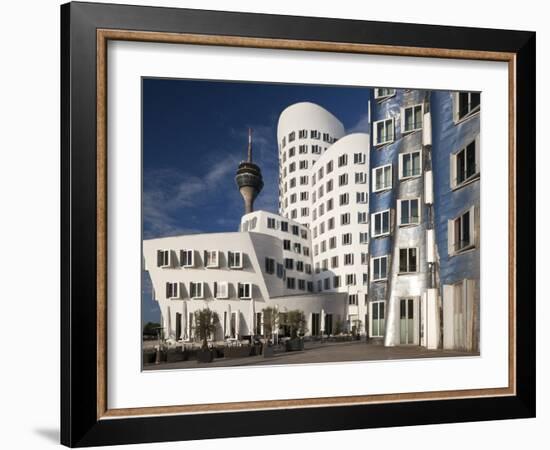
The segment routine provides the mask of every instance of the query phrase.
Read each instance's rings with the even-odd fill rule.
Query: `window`
[[[282,142],[282,146],[283,148],[286,144],[286,137],[283,137]]]
[[[291,241],[286,239],[284,239],[283,242],[283,246],[284,250],[290,250],[291,248]]]
[[[330,278],[326,278],[323,280],[324,286],[323,285],[324,289],[325,290],[329,290],[330,288]]]
[[[359,224],[363,224],[367,223],[367,212],[358,212],[358,216],[357,220]]]
[[[193,267],[194,265],[194,250],[185,249],[180,251],[180,263],[182,267]]]
[[[366,157],[365,153],[354,153],[354,164],[365,164],[366,161]]]
[[[314,256],[317,256],[319,253],[319,248],[318,244],[315,244],[314,247]]]
[[[203,286],[203,282],[190,282],[190,297],[194,299],[203,298],[204,293]]]
[[[313,292],[313,282],[309,281],[307,283],[307,291],[309,292]]]
[[[480,93],[472,92],[458,92],[454,94],[454,114],[455,122],[467,117],[480,110]]]
[[[359,172],[355,173],[355,183],[358,184],[363,184],[367,183],[367,174],[364,172]]]
[[[451,167],[451,188],[458,188],[479,176],[479,139],[477,136],[476,139],[469,143],[468,145],[457,152],[451,155],[450,165]]]
[[[322,291],[322,280],[318,280],[317,283],[317,291],[320,292]]]
[[[386,210],[376,213],[372,214],[372,219],[371,226],[372,228],[371,233],[373,237],[377,237],[387,235],[390,233],[390,210]]]
[[[347,185],[348,183],[348,175],[346,172],[345,174],[341,174],[339,177],[339,186]]]
[[[252,284],[248,282],[244,283],[238,283],[238,295],[240,299],[250,299],[252,294]]]
[[[394,120],[395,119],[391,118],[374,122],[373,127],[374,137],[373,135],[374,145],[382,145],[390,143],[394,141]]]
[[[334,229],[335,225],[335,221],[333,217],[331,218],[329,218],[327,222],[327,226],[328,230],[330,230]]]
[[[267,228],[270,229],[276,229],[276,222],[275,218],[269,218],[268,216],[267,221]]]
[[[336,242],[336,237],[334,236],[329,239],[329,249],[333,249],[336,248],[337,243]]]
[[[400,248],[399,251],[399,273],[410,273],[417,272],[418,260],[418,252],[417,248]]]
[[[289,173],[291,173],[295,171],[296,170],[296,166],[295,162],[292,162],[289,166]]]
[[[420,201],[419,198],[415,199],[398,200],[397,205],[399,221],[399,225],[415,225],[420,223]]]
[[[281,231],[288,232],[288,222],[284,221],[281,221],[280,224],[281,227]]]
[[[291,194],[290,199],[290,203],[292,204],[296,202],[297,198],[297,197],[296,193],[292,193],[294,194]]]
[[[327,252],[326,251],[326,242],[324,239],[322,242],[321,240],[320,249],[321,253]]]
[[[321,222],[319,226],[319,234],[324,234],[325,230],[325,223],[323,222]]]
[[[371,272],[373,281],[381,281],[387,279],[388,261],[388,255],[377,257],[372,258],[372,268]]]
[[[382,191],[387,189],[391,189],[392,185],[392,164],[383,166],[377,167],[373,169],[373,191],[376,192]]]
[[[296,185],[296,178],[291,178],[290,181],[290,188],[294,188]]]
[[[358,303],[358,295],[356,294],[349,294],[348,297],[348,304],[351,305],[357,305]]]
[[[371,303],[371,315],[372,319],[371,324],[371,337],[383,337],[385,333],[385,301],[375,301]]]
[[[257,217],[255,217],[251,219],[250,224],[250,230],[255,229],[257,224]]]
[[[338,157],[338,167],[346,166],[348,161],[348,159],[347,154],[343,154]]]
[[[166,286],[166,298],[169,299],[173,299],[180,298],[180,294],[179,283],[177,282],[172,283],[167,281]]]
[[[448,250],[450,257],[472,248],[475,247],[476,213],[476,207],[472,207],[456,218],[448,221]]]
[[[291,142],[295,140],[295,137],[296,135],[294,131],[290,133],[288,137],[288,141]]]
[[[347,274],[346,277],[346,285],[348,286],[357,284],[356,283],[356,275],[354,274]]]
[[[172,267],[172,262],[171,251],[169,250],[158,250],[157,253],[157,267],[167,268]]]
[[[299,279],[298,282],[298,289],[303,290],[307,289],[306,288],[306,284],[305,280],[301,279]]]
[[[351,233],[346,233],[342,235],[342,245],[351,245],[352,241],[352,237]]]
[[[265,260],[265,272],[269,274],[273,274],[275,271],[275,260],[271,258],[266,257]]]
[[[364,265],[368,265],[368,253],[364,252],[362,252],[361,255],[361,264]]]
[[[363,285],[366,286],[368,285],[368,275],[367,273],[363,273],[362,275]],[[365,304],[367,300],[367,297],[365,294]]]
[[[295,225],[292,225],[292,234],[298,236],[299,234],[299,226]]]
[[[332,172],[333,170],[333,165],[334,167],[333,161],[328,161],[326,165],[326,173],[328,174]]]
[[[301,244],[295,242],[293,246],[293,248],[294,252],[299,253],[301,253]]]
[[[317,145],[312,145],[312,154],[321,154],[321,146]]]
[[[356,195],[356,201],[357,203],[364,204],[368,202],[368,192],[357,192]]]
[[[230,269],[239,269],[243,268],[243,256],[242,252],[239,251],[235,252],[230,251],[229,253],[228,251],[228,265]]]
[[[299,154],[307,154],[307,149],[308,149],[307,145],[299,145]]]
[[[229,295],[228,282],[226,281],[222,281],[224,282],[214,282],[214,297],[218,299],[227,299]]]
[[[305,273],[308,274],[312,274],[312,265],[307,263],[305,265]]]
[[[285,268],[289,270],[293,270],[294,266],[294,260],[291,258],[285,258]]]
[[[344,265],[353,265],[354,261],[354,257],[353,253],[346,253],[348,254],[344,254]]]
[[[299,169],[307,169],[308,167],[308,161],[306,160],[301,160],[303,161],[299,161]]]
[[[333,279],[333,287],[335,288],[339,288],[341,285],[341,277],[339,276],[334,276]]]
[[[296,147],[291,147],[288,151],[289,158],[294,157],[296,153],[295,148]]]
[[[291,219],[296,219],[297,217],[297,210],[295,209],[294,208],[291,212]]]
[[[351,223],[350,214],[351,213],[345,213],[341,215],[341,225],[348,225]]]
[[[296,271],[303,272],[304,270],[304,265],[303,261],[296,261]]]
[[[337,256],[333,256],[331,259],[331,268],[337,268],[339,264],[339,257]]]
[[[330,134],[328,133],[323,133],[323,141],[326,142],[331,142]]]
[[[210,268],[215,268],[219,267],[219,252],[216,250],[212,250],[210,251],[205,251],[204,254],[205,267]]]
[[[326,191],[327,193],[332,191],[333,189],[333,181],[332,179],[328,181],[327,180],[326,187]]]
[[[324,187],[322,184],[320,187],[319,185],[318,191],[318,195],[319,199],[323,197],[324,193]]]
[[[421,151],[413,151],[415,152],[403,153],[399,155],[399,179],[406,179],[420,176],[422,168]]]
[[[309,214],[309,209],[307,208],[301,208],[301,216],[304,217],[308,216]]]
[[[402,128],[402,133],[406,133],[422,129],[423,125],[423,105],[415,105],[410,107],[404,108],[402,111],[402,120],[401,124]]]
[[[324,215],[324,204],[320,204],[318,208],[319,213],[319,217],[320,216]]]
[[[340,194],[339,199],[339,205],[341,206],[349,204],[349,194],[347,193],[343,193],[345,194]]]
[[[375,99],[380,100],[390,97],[394,95],[395,95],[396,90],[395,89],[387,88],[375,88],[374,93]]]
[[[360,232],[359,235],[359,243],[362,244],[368,244],[368,232]]]
[[[300,139],[304,139],[307,138],[307,130],[303,129],[305,130],[299,130],[299,137]]]
[[[311,130],[310,133],[310,138],[313,139],[320,139],[321,137],[321,133],[319,131],[315,130]]]
[[[295,278],[291,277],[288,277],[286,281],[287,281],[287,288],[290,289],[295,289]]]
[[[284,268],[282,264],[278,263],[277,264],[277,269],[276,267],[277,273],[277,277],[279,278],[283,278],[284,276]]]
[[[303,246],[303,254],[304,256],[308,256],[310,255],[310,251],[309,247]]]
[[[300,185],[307,185],[308,183],[308,176],[301,176],[300,179]]]

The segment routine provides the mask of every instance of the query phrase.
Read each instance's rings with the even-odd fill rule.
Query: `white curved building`
[[[279,150],[279,214],[305,224],[309,224],[311,220],[311,203],[309,188],[311,184],[312,169],[316,162],[331,145],[344,135],[345,131],[342,123],[332,114],[318,105],[307,102],[302,102],[290,106],[281,113],[278,123],[277,134]]]

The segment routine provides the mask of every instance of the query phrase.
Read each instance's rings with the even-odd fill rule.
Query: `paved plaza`
[[[479,353],[471,353],[448,350],[428,350],[422,347],[414,346],[385,347],[382,345],[368,344],[363,341],[351,341],[353,342],[331,343],[310,342],[306,343],[304,351],[286,352],[276,354],[272,357],[266,358],[262,355],[240,358],[219,358],[210,363],[200,363],[194,360],[168,363],[146,365],[143,370],[158,370],[175,369],[244,366],[257,366],[274,365],[324,363],[358,361],[389,360],[445,357],[470,356],[479,356]]]

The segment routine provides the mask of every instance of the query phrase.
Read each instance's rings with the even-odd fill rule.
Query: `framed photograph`
[[[535,184],[535,33],[531,32],[70,2],[61,7],[62,100],[62,318],[62,443],[71,447],[535,417]]]

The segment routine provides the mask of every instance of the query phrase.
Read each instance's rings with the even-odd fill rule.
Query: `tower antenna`
[[[250,127],[248,130],[248,162],[252,163],[252,130]]]

